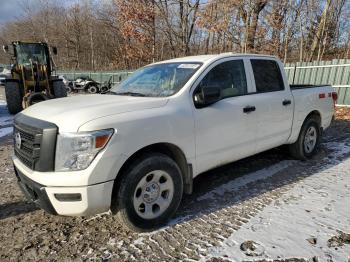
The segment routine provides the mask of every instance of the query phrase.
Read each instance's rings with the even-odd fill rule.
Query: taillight
[[[337,92],[332,92],[332,96],[334,107],[335,109],[336,102],[338,97]]]
[[[332,97],[334,101],[336,101],[338,97],[337,92],[332,92]]]

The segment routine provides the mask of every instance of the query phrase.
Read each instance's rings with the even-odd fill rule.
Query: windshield
[[[39,44],[18,44],[20,45],[16,45],[16,49],[17,57],[18,64],[29,64],[32,62],[36,62],[40,64],[47,64],[46,57],[46,51],[44,46]]]
[[[125,80],[111,89],[112,93],[123,95],[147,96],[156,97],[163,97],[170,96],[178,92],[186,83],[194,73],[198,70],[202,63],[165,63],[163,64],[159,64],[147,66],[140,69],[135,72]]]

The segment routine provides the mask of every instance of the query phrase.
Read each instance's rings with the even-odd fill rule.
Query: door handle
[[[243,112],[245,113],[249,113],[255,111],[256,110],[255,106],[245,106],[247,107],[243,108]]]
[[[284,107],[285,106],[286,106],[291,104],[291,100],[289,100],[285,99],[285,101],[284,99],[282,103]]]

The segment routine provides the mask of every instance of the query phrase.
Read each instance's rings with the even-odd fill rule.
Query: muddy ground
[[[190,261],[228,261],[228,257],[216,257],[211,254],[211,249],[221,245],[224,241],[261,212],[266,206],[279,199],[301,181],[321,170],[324,165],[332,165],[331,156],[333,151],[324,143],[350,143],[350,109],[338,110],[338,117],[324,135],[323,143],[319,152],[312,160],[304,162],[292,160],[284,148],[277,148],[214,170],[200,176],[194,180],[194,194],[185,196],[176,215],[166,227],[151,233],[143,234],[134,233],[124,229],[115,216],[104,214],[86,218],[63,217],[49,215],[32,204],[27,202],[17,186],[10,158],[13,149],[10,135],[0,138],[0,261],[36,260],[47,261],[81,261],[85,260],[102,261],[173,261],[177,260]],[[286,258],[266,257],[278,261],[317,261],[314,255],[300,258]],[[346,238],[344,245],[349,245],[348,235],[342,235],[330,240],[330,245],[339,242],[340,237]],[[349,158],[350,154],[336,155],[339,162]],[[261,175],[260,171],[266,169],[271,175]],[[251,261],[254,257],[247,257],[246,261]]]

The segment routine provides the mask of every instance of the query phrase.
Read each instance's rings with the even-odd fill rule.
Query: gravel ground
[[[73,261],[91,260],[96,261],[174,261],[178,260],[191,261],[231,261],[229,257],[220,253],[215,254],[211,251],[221,247],[241,229],[264,211],[266,207],[283,198],[289,192],[304,181],[327,168],[331,168],[348,159],[350,155],[347,151],[341,152],[341,147],[350,147],[350,122],[347,118],[350,109],[347,114],[343,112],[326,132],[320,152],[310,161],[302,162],[291,159],[283,148],[277,148],[214,170],[201,175],[194,182],[194,193],[190,196],[185,196],[176,215],[166,227],[151,233],[138,234],[125,230],[114,216],[106,214],[83,218],[52,216],[45,213],[26,201],[16,184],[11,161],[12,148],[10,135],[0,138],[0,261],[14,260]],[[265,259],[278,259],[276,261],[317,261],[314,254],[301,257],[265,257],[258,261],[271,261]],[[344,239],[344,245],[349,245],[347,232],[342,232],[346,235],[335,235],[333,241]],[[247,256],[246,261],[252,261],[255,257]],[[344,205],[350,205],[348,200]],[[245,244],[249,246],[249,239]],[[5,110],[0,108],[0,113]],[[344,258],[345,262],[350,258]],[[349,211],[346,216],[350,217]]]

